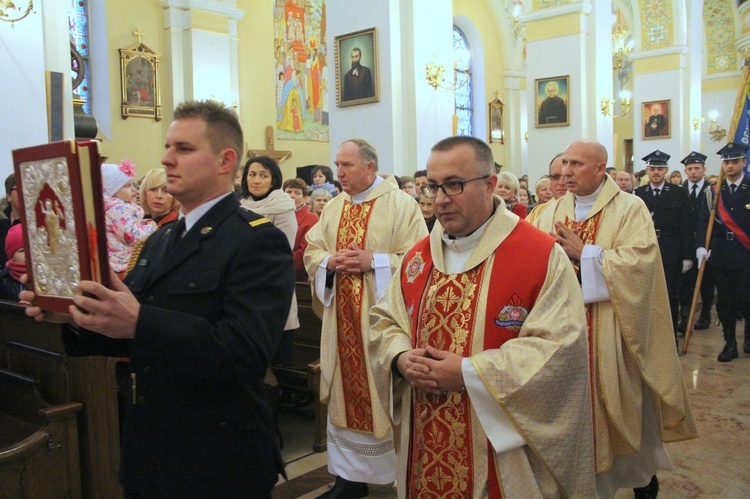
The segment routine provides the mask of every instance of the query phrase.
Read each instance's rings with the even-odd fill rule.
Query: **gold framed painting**
[[[137,117],[152,118],[159,122],[162,117],[162,110],[160,90],[160,55],[141,42],[125,49],[119,49],[121,66],[121,114],[123,119],[133,116]]]
[[[642,133],[642,139],[646,140],[655,139],[665,139],[671,137],[670,117],[671,113],[671,100],[660,100],[656,101],[643,102],[641,106],[641,114],[643,122]]]
[[[368,103],[379,101],[379,78],[377,28],[373,27],[368,29],[342,35],[336,36],[334,40],[336,71],[337,108]]]
[[[489,103],[489,143],[497,143],[504,144],[503,115],[504,104],[497,97]]]
[[[569,113],[570,75],[536,79],[535,82],[535,128],[570,126]]]

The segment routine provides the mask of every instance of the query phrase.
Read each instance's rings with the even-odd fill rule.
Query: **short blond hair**
[[[513,192],[513,196],[517,198],[520,185],[519,180],[513,173],[509,172],[501,172],[497,175],[498,179],[498,185],[502,183],[508,186]]]
[[[145,211],[148,214],[150,214],[146,199],[146,192],[150,189],[167,184],[167,176],[164,168],[155,168],[148,171],[143,177],[140,183],[139,191],[140,205]],[[180,208],[181,204],[176,198],[172,197],[172,204],[170,210],[176,210]]]

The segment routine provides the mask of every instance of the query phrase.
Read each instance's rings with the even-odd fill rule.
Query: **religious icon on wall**
[[[275,1],[274,8],[274,43],[276,99],[277,111],[276,127],[278,139],[297,140],[306,140],[327,142],[329,138],[327,99],[327,69],[328,51],[325,41],[325,0],[306,2],[299,0]]]
[[[377,44],[377,28],[368,29],[335,37],[336,80],[337,98],[337,106],[342,107],[379,101],[379,74]]]
[[[535,80],[535,90],[536,94],[535,107],[535,128],[570,126],[569,115],[570,76],[556,76],[558,77],[544,78]]]
[[[125,49],[119,49],[121,62],[121,110],[122,118],[126,120],[129,116],[152,118],[160,122],[162,112],[159,79],[160,75],[159,66],[160,55],[141,42]]]
[[[670,100],[663,100],[659,101],[642,102],[642,118],[643,122],[642,135],[642,139],[649,139],[668,138],[671,136],[670,127]]]

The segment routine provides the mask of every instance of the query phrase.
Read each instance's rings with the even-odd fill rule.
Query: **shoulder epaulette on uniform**
[[[267,223],[271,223],[269,219],[265,217],[264,217],[251,221],[249,221],[249,225],[252,227],[256,227]]]

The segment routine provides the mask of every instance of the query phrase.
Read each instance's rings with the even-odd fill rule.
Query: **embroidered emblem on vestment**
[[[514,331],[519,331],[521,328],[528,315],[528,310],[524,307],[524,303],[515,292],[511,298],[494,320],[495,324],[501,327]]]
[[[405,271],[408,283],[413,283],[418,276],[423,272],[425,266],[425,262],[421,255],[421,251],[417,251],[410,261],[406,267]]]

